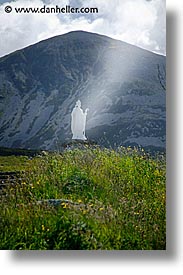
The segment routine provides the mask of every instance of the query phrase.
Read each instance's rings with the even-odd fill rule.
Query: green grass
[[[26,169],[21,184],[10,186],[1,194],[0,231],[0,249],[7,249],[73,249],[88,250],[92,249],[117,250],[166,250],[166,223],[165,219],[166,203],[165,197],[166,193],[165,180],[165,156],[150,157],[143,151],[139,152],[135,149],[125,148],[115,151],[106,149],[90,148],[86,146],[83,150],[75,149],[59,154],[48,154],[47,156],[37,157],[27,161]],[[60,199],[60,203],[56,205],[48,204],[48,199]]]
[[[28,157],[24,156],[0,156],[0,172],[17,172],[25,170],[27,162],[28,162]]]

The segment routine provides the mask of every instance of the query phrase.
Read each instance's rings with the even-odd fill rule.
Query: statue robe
[[[83,113],[83,111],[80,107],[76,106],[73,110],[71,114],[71,128],[73,136],[72,139],[86,140],[85,133],[86,115],[86,113]]]

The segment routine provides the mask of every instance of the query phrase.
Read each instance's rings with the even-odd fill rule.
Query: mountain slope
[[[70,121],[70,115],[76,101],[80,98],[84,110],[87,106],[89,110],[87,119],[86,134],[89,139],[94,139],[100,144],[113,146],[126,145],[138,145],[155,150],[165,150],[165,127],[166,123],[165,104],[165,92],[162,84],[165,80],[165,57],[147,51],[120,41],[115,40],[105,36],[81,31],[76,31],[42,41],[36,44],[15,52],[4,57],[0,58],[0,146],[51,149],[55,149],[61,143],[71,138]]]

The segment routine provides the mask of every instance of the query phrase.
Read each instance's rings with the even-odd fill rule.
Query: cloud
[[[2,56],[16,50],[50,37],[68,32],[74,30],[82,30],[100,33],[141,47],[153,51],[165,54],[165,41],[166,27],[165,16],[166,18],[165,0],[153,0],[149,1],[145,0],[88,0],[18,0],[6,2],[0,5],[0,36],[2,42],[0,48],[0,56]],[[43,7],[45,4],[49,7],[56,5],[61,6],[70,5],[74,7],[97,7],[100,13],[96,14],[37,14],[33,13],[25,14],[18,14],[14,11],[5,14],[4,7],[10,5],[12,8],[17,7]]]
[[[149,1],[141,0],[133,0],[113,1],[111,5],[106,5],[106,1],[102,0],[101,1],[93,0],[89,1],[97,5],[97,2],[100,2],[99,10],[101,10],[103,14],[104,19],[103,24],[98,26],[100,31],[114,38],[119,39],[152,51],[158,51],[163,54],[165,54],[166,22],[166,9],[164,0],[153,0]]]

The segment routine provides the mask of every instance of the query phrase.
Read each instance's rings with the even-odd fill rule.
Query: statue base
[[[84,140],[76,139],[72,139],[70,140],[69,140],[61,144],[61,148],[60,149],[61,151],[69,149],[77,149],[75,148],[81,149],[85,149],[89,147],[90,148],[96,148],[98,145],[96,141],[88,139]]]

